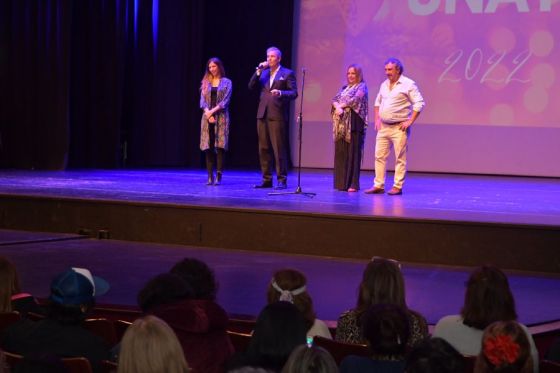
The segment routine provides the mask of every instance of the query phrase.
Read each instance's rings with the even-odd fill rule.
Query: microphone
[[[262,70],[268,68],[269,66],[268,62],[261,62],[256,68],[256,70]]]

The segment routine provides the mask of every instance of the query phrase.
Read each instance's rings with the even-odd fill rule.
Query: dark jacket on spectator
[[[39,321],[32,321],[27,319],[23,319],[12,325],[7,328],[2,336],[2,346],[7,351],[19,354],[23,356],[37,354],[51,354],[62,358],[67,357],[87,357],[95,371],[98,371],[100,361],[109,358],[109,348],[100,337],[93,334],[79,325],[74,325],[62,324],[55,320],[47,318]]]
[[[196,300],[192,299],[156,306],[148,312],[162,319],[174,330],[183,348],[186,360],[194,373],[216,373],[224,371],[225,363],[234,353],[233,346],[227,334],[228,316],[221,306],[211,300]]]

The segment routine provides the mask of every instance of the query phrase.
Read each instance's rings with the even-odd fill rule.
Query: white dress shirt
[[[412,110],[417,112],[421,112],[425,105],[424,100],[415,82],[405,76],[401,75],[398,80],[390,90],[390,83],[389,79],[385,80],[381,85],[377,96],[375,100],[374,106],[379,108],[379,114],[382,122],[390,124],[393,123],[399,123],[408,120],[412,114]]]

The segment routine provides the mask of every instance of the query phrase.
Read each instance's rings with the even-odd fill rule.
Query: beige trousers
[[[410,127],[405,131],[400,130],[400,124],[388,124],[382,123],[381,128],[378,132],[376,137],[375,160],[375,172],[374,187],[385,188],[386,168],[386,162],[392,146],[394,148],[396,161],[394,180],[393,186],[402,190],[406,174],[407,146],[408,137],[410,136]]]

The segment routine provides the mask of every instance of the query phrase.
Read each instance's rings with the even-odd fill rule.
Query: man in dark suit
[[[273,153],[277,176],[277,189],[285,189],[287,185],[287,166],[288,162],[287,147],[287,128],[289,120],[289,102],[297,97],[297,85],[295,76],[293,71],[280,65],[281,57],[281,51],[275,47],[269,47],[267,51],[267,58],[265,62],[260,63],[249,82],[249,89],[261,88],[260,99],[257,114],[257,127],[259,147],[259,156],[262,175],[262,183],[255,185],[255,188],[272,188],[272,175]]]

